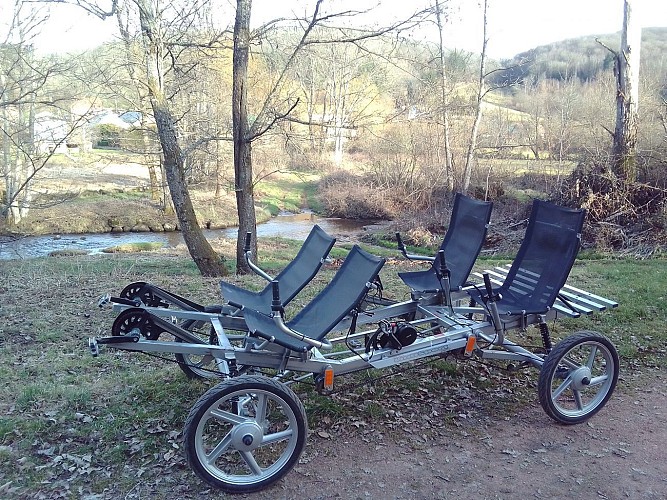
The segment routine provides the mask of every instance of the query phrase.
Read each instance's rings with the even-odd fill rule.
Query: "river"
[[[161,242],[166,247],[174,247],[184,242],[180,232],[167,232],[163,233],[145,232],[136,233],[124,232],[122,233],[85,234],[30,236],[16,239],[0,237],[0,260],[31,258],[47,256],[52,252],[67,250],[85,251],[90,254],[101,253],[103,249],[123,244],[142,242]],[[309,213],[286,214],[275,217],[264,223],[258,224],[257,228],[258,238],[278,236],[304,240],[315,223],[333,236],[339,236],[357,232],[370,223],[365,221],[331,218],[321,218]],[[203,230],[208,240],[224,237],[236,239],[238,232],[237,227],[220,230]]]

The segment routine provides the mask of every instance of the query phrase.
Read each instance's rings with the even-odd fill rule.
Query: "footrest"
[[[132,307],[139,307],[142,305],[140,300],[136,299],[132,300],[119,297],[109,297],[107,301],[112,303],[124,305]]]
[[[135,343],[140,340],[140,334],[129,334],[131,335],[111,336],[95,338],[94,339],[97,344],[111,344],[132,342]]]
[[[99,355],[100,351],[99,345],[110,344],[116,344],[132,342],[133,343],[137,343],[140,339],[140,334],[132,334],[130,335],[116,336],[98,337],[100,338],[93,337],[89,338],[88,344],[90,352],[93,357],[97,357]]]

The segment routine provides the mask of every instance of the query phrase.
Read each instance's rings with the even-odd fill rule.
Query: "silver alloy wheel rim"
[[[602,403],[611,389],[614,380],[615,362],[611,352],[604,344],[591,340],[573,346],[559,361],[558,366],[561,367],[565,366],[568,370],[566,377],[562,378],[557,377],[558,369],[552,374],[550,382],[550,395],[554,408],[564,416],[571,418],[578,418],[584,416],[593,411]],[[585,363],[577,362],[579,352],[587,348],[588,352]]]
[[[195,448],[198,459],[207,472],[220,481],[237,485],[251,485],[263,481],[280,472],[294,454],[298,443],[298,425],[295,413],[285,400],[269,391],[259,389],[235,391],[218,400],[210,406],[199,421],[195,437]],[[220,407],[235,398],[239,398],[239,413],[248,413],[247,408],[252,403],[255,411],[266,414],[270,403],[274,403],[283,413],[281,420],[287,420],[286,428],[277,433],[269,433],[270,422],[264,418],[240,415],[221,410]],[[257,462],[253,453],[265,447],[287,440],[287,445],[274,462],[264,467]],[[205,443],[206,425],[212,420],[233,426],[211,450]],[[239,456],[251,473],[243,475],[228,473],[216,465],[226,455]],[[246,441],[241,447],[247,449],[239,450],[234,447],[234,442],[245,437]],[[261,430],[261,442],[257,443],[257,429]],[[252,435],[252,439],[246,438]]]

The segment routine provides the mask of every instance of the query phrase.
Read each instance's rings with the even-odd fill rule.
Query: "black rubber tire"
[[[249,493],[263,489],[279,480],[293,468],[305,447],[308,431],[305,409],[293,391],[283,384],[263,376],[243,375],[225,381],[208,390],[191,409],[184,428],[184,445],[188,462],[195,473],[208,484],[229,493]],[[267,465],[258,463],[266,457],[258,457],[265,446],[244,450],[238,448],[254,446],[259,437],[258,432],[263,440],[266,436],[285,436],[285,439],[270,440],[265,453],[271,453],[271,447],[284,443],[287,447],[273,463]],[[206,460],[207,448],[204,442],[204,433],[208,431],[208,424],[212,421],[216,425],[211,431],[216,437],[212,449],[218,449],[223,441],[228,444],[213,462]],[[217,466],[237,469],[241,466],[253,467],[243,455],[250,456],[260,473],[241,474],[229,473]],[[250,403],[262,406],[261,400],[265,406],[264,417],[252,416],[248,410],[258,410]],[[274,423],[279,429],[266,428]],[[222,427],[221,431],[217,431],[217,426]],[[214,409],[217,416],[211,415]],[[226,421],[225,414],[230,416]],[[244,402],[241,407],[239,400]]]
[[[616,349],[610,340],[602,334],[592,331],[580,331],[560,341],[547,356],[541,368],[538,383],[538,394],[541,405],[546,413],[553,419],[562,424],[570,425],[585,422],[603,408],[615,389],[619,374],[619,358]],[[579,362],[576,358],[578,349],[588,349],[588,356],[585,362]],[[561,404],[558,399],[564,395],[568,395]],[[566,366],[562,361],[567,358],[570,363]],[[593,347],[595,354],[592,359]],[[590,399],[587,403],[584,398]],[[583,350],[581,354],[586,354]]]

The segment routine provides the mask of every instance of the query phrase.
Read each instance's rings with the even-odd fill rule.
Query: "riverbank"
[[[96,152],[74,159],[54,155],[33,182],[34,194],[31,207],[15,227],[0,226],[0,234],[39,235],[140,232],[169,232],[178,230],[178,221],[175,215],[164,211],[161,201],[151,194],[148,170],[135,155],[117,152]],[[283,211],[296,212],[306,209],[317,211],[318,205],[316,198],[318,175],[286,172],[276,172],[262,178],[255,187],[256,218],[260,224]],[[236,227],[238,223],[235,193],[229,184],[216,187],[204,181],[188,186],[197,218],[203,229],[222,229]]]
[[[102,233],[145,232],[170,232],[179,230],[176,214],[165,214],[159,203],[137,193],[130,192],[113,195],[94,193],[86,193],[73,199],[47,208],[31,210],[26,218],[21,221],[18,226],[10,231],[4,227],[4,233],[27,235],[33,236],[40,235]],[[216,198],[199,194],[196,201],[196,214],[202,228],[211,229],[224,229],[238,225],[235,202],[230,196]],[[258,222],[263,222],[271,218],[271,213],[259,207],[257,211]]]
[[[76,234],[25,236],[20,238],[4,237],[0,236],[0,261],[5,260],[53,256],[83,255],[105,253],[160,251],[173,252],[180,248],[186,254],[184,241],[181,233],[177,231],[151,232],[111,232],[88,234]],[[330,218],[321,218],[311,213],[281,214],[257,225],[257,238],[282,237],[303,241],[308,235],[314,224],[318,224],[327,232],[341,241],[352,238],[357,239],[357,233],[375,227],[368,221],[360,221]],[[204,229],[204,234],[214,247],[223,247],[228,255],[233,255],[235,251],[235,242],[238,235],[238,227],[221,229]]]

